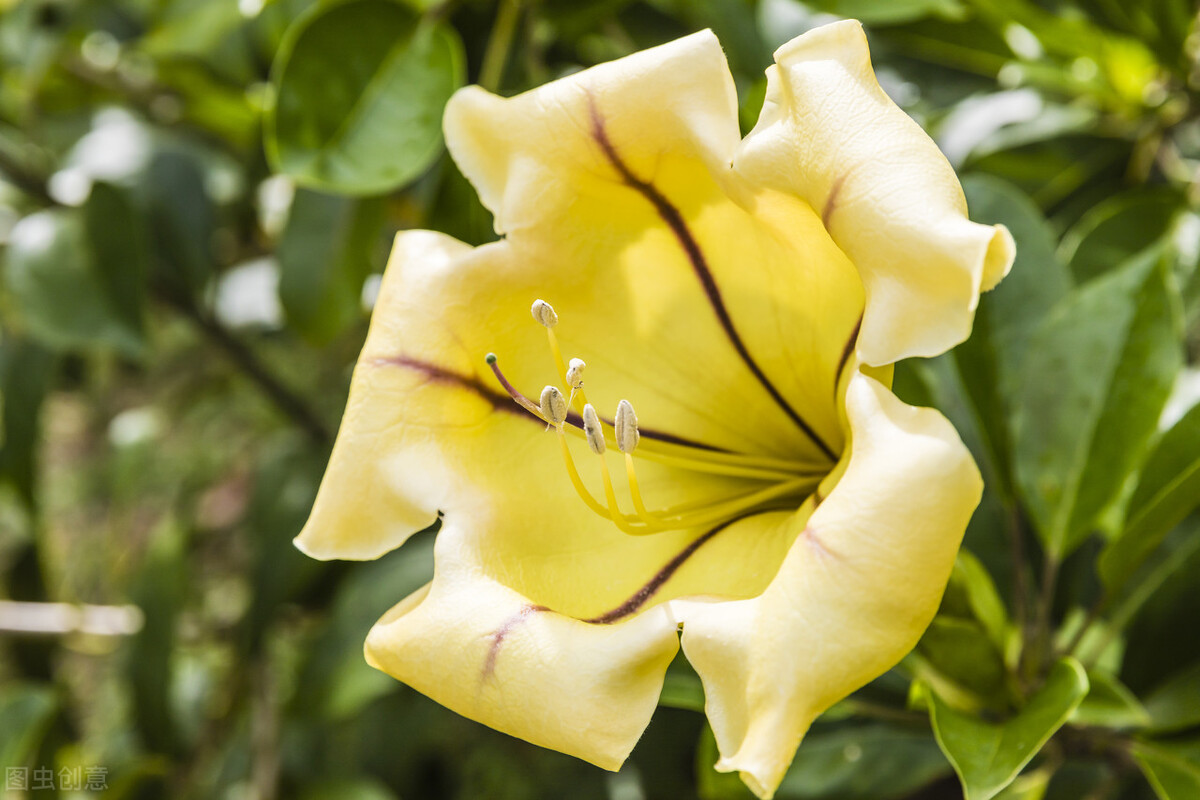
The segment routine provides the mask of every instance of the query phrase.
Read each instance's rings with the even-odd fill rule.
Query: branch
[[[186,317],[244,373],[272,402],[283,413],[305,432],[314,443],[326,448],[332,447],[333,436],[325,424],[303,400],[269,371],[253,352],[240,340],[213,318],[201,312],[191,304],[181,300],[166,292],[160,292],[158,297]]]

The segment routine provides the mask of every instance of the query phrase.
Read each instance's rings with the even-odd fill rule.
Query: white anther
[[[531,310],[531,314],[536,321],[547,328],[552,328],[558,324],[558,317],[552,306],[544,300],[536,299],[532,305]]]
[[[544,417],[554,426],[560,426],[567,417],[567,404],[566,399],[558,388],[548,384],[542,391],[540,398],[540,409]]]
[[[590,404],[585,404],[583,411],[583,425],[588,444],[594,453],[601,454],[605,453],[606,446],[602,426],[595,408]]]
[[[566,374],[566,381],[571,388],[577,390],[583,388],[583,372],[586,367],[585,363],[582,359],[576,358],[572,358],[569,362]]]
[[[632,453],[639,443],[640,437],[637,418],[634,410],[630,402],[622,398],[618,405],[614,422],[615,436],[619,450],[624,453]]]

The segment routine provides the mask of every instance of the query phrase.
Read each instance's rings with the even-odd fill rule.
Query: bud
[[[632,453],[639,443],[640,437],[637,418],[633,408],[629,401],[622,399],[618,405],[614,422],[615,436],[619,450],[623,453]]]
[[[569,362],[566,377],[566,381],[570,387],[577,390],[583,388],[583,374],[586,364],[582,359],[576,358],[572,358]]]
[[[605,453],[606,445],[601,424],[595,409],[591,404],[586,404],[583,410],[583,425],[588,444],[594,453],[601,454]]]
[[[561,425],[567,416],[567,406],[566,399],[558,388],[548,384],[542,391],[540,398],[540,409],[543,415],[550,424],[557,426]]]
[[[547,328],[552,328],[556,326],[558,322],[558,317],[552,306],[548,303],[540,299],[536,299],[532,305],[531,310],[531,314],[536,321]]]

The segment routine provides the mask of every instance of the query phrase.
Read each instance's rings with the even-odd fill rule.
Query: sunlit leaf
[[[1137,742],[1133,749],[1133,755],[1143,773],[1161,800],[1190,800],[1200,796],[1200,740],[1165,742]]]
[[[1081,725],[1099,726],[1120,729],[1145,727],[1150,721],[1150,715],[1133,693],[1113,675],[1103,670],[1095,669],[1088,671],[1089,692],[1072,717],[1072,722]]]
[[[1057,557],[1071,552],[1098,524],[1098,519],[1120,499],[1121,488],[1141,460],[1183,359],[1179,341],[1179,300],[1160,257],[1149,251],[1116,271],[1073,291],[1055,308],[1031,338],[1014,413],[1014,465],[1019,487],[1044,545]]]
[[[276,169],[313,188],[356,195],[381,193],[405,184],[430,166],[441,148],[441,114],[450,94],[464,82],[463,44],[451,27],[423,19],[407,7],[386,0],[356,0],[319,8],[297,21],[280,48],[273,71],[276,100],[266,120],[266,149]]]
[[[1020,771],[1040,750],[1045,743],[1066,721],[1083,700],[1088,690],[1087,675],[1077,661],[1068,658],[1056,664],[1043,685],[1016,716],[1002,723],[994,724],[950,707],[933,692],[928,693],[931,718],[938,743],[960,777],[967,800],[990,800],[1010,784]]]
[[[1101,554],[1097,564],[1100,577],[1111,590],[1117,590],[1160,544],[1169,532],[1200,504],[1200,406],[1196,406],[1163,435],[1142,469],[1137,486],[1128,504],[1124,528]]]

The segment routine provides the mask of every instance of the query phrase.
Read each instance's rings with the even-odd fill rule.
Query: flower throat
[[[554,330],[559,318],[550,304],[537,299],[530,310],[534,319],[544,327],[563,388],[547,384],[536,402],[515,388],[501,371],[496,354],[488,353],[486,361],[500,383],[518,405],[556,431],[565,467],[577,493],[591,511],[613,522],[622,531],[633,536],[721,523],[751,512],[791,508],[813,493],[828,470],[805,462],[721,451],[640,434],[635,408],[622,398],[612,421],[602,420],[585,395],[583,375],[586,365],[580,358],[564,359]],[[763,487],[710,500],[679,504],[656,510],[647,509],[639,487],[635,461],[640,458],[674,468],[763,482]],[[585,486],[567,440],[568,435],[584,439],[597,458],[604,489],[604,499],[598,498]],[[622,512],[605,455],[610,446],[624,455],[627,488],[634,514]]]

